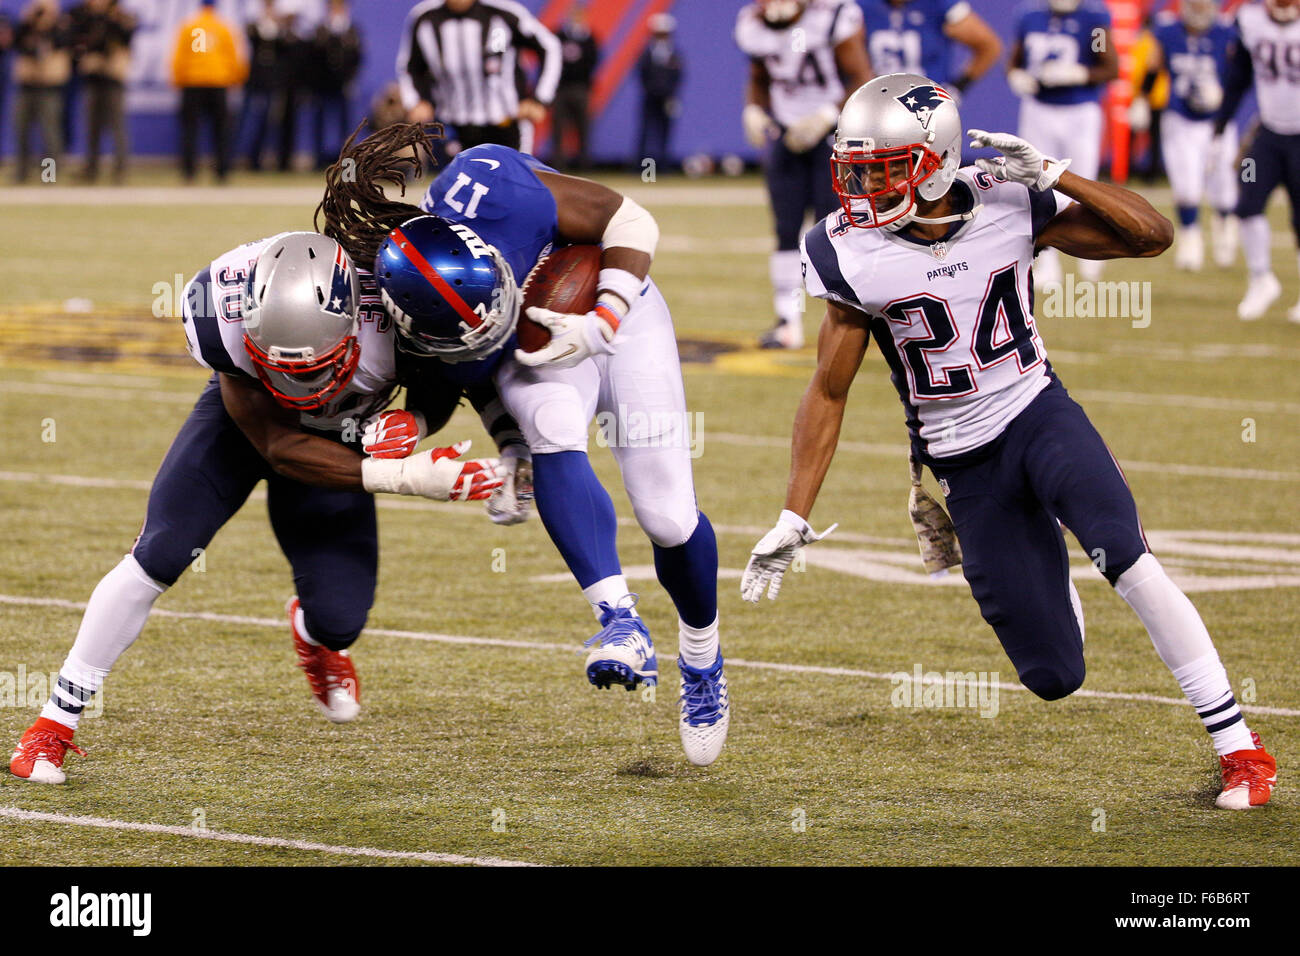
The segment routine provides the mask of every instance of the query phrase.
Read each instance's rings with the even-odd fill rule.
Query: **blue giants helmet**
[[[515,329],[520,308],[520,296],[511,268],[499,252],[467,227],[429,214],[411,219],[392,230],[380,248],[375,261],[375,276],[384,305],[397,326],[399,347],[412,354],[435,357],[454,363],[479,360],[503,347]]]

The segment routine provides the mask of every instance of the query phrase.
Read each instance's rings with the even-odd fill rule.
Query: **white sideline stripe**
[[[581,645],[504,639],[367,627],[362,634],[420,640],[437,643],[501,647],[534,650],[554,650],[576,655],[584,650]],[[739,658],[726,658],[731,666],[789,673],[827,675],[892,681],[901,672],[884,673],[852,668],[756,661]],[[154,609],[151,615],[176,619],[188,619],[282,629],[286,627],[284,619],[231,615],[207,612],[189,612]],[[1083,689],[1074,692],[1073,697],[1154,703],[1177,706],[1191,706],[1185,699],[1141,693],[1112,692]],[[85,610],[86,603],[54,598],[40,598],[0,594],[0,604],[24,606],[43,606],[71,610]],[[1300,717],[1300,709],[1270,707],[1240,704],[1242,712],[1275,716]],[[1015,692],[1028,692],[1027,688],[1020,684],[999,682],[995,685],[1000,689]]]
[[[536,864],[493,857],[475,857],[428,851],[397,851],[366,847],[350,847],[298,840],[230,832],[192,829],[185,826],[144,823],[89,816],[68,815],[0,806],[0,817],[29,822],[44,822],[77,826],[167,835],[348,856],[384,859],[406,859],[424,862],[497,867],[530,867]]]

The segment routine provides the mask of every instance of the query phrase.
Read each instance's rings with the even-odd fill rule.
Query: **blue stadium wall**
[[[670,11],[678,21],[677,36],[685,63],[682,114],[674,130],[672,146],[675,156],[703,153],[716,156],[734,153],[753,160],[755,153],[744,141],[740,121],[748,63],[730,39],[736,14],[743,0],[591,0],[592,17],[613,24],[603,44],[602,68],[610,69],[610,94],[593,126],[593,157],[602,162],[634,162],[641,102],[635,66],[645,33],[645,22],[654,12]],[[135,45],[136,62],[131,94],[131,134],[133,151],[140,154],[170,154],[176,152],[177,132],[168,74],[174,25],[198,7],[197,0],[122,0],[139,14],[142,26]],[[365,59],[353,107],[358,121],[375,92],[391,80],[404,19],[412,5],[404,0],[353,0],[354,13],[363,31]],[[967,125],[995,129],[1015,129],[1016,105],[999,67],[969,91],[963,109]],[[973,7],[1005,36],[1009,35],[1019,0],[973,0]],[[524,6],[551,19],[568,7],[571,0],[524,0]],[[7,153],[12,148],[13,86],[9,86],[1,140]],[[218,9],[232,19],[261,1],[219,0]],[[307,19],[324,0],[284,0],[304,7]],[[13,17],[25,0],[0,0],[0,8]],[[301,150],[312,141],[304,115],[298,142]],[[78,117],[72,151],[81,151],[81,123]]]

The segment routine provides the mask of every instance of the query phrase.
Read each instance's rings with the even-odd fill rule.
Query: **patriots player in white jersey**
[[[972,146],[993,147],[1004,156],[961,169],[962,130],[958,110],[944,91],[922,75],[897,74],[876,78],[853,94],[840,116],[834,155],[834,181],[843,209],[810,229],[802,246],[807,290],[828,303],[818,342],[818,367],[796,414],[786,507],[774,528],[756,544],[741,584],[744,599],[774,598],[798,548],[822,538],[807,521],[835,451],[849,389],[872,337],[884,353],[907,416],[914,460],[931,468],[947,498],[965,578],[1025,686],[1049,701],[1071,695],[1084,680],[1082,607],[1072,583],[1062,525],[1073,533],[1120,596],[1133,608],[1214,741],[1224,779],[1218,806],[1242,809],[1266,804],[1277,775],[1274,761],[1247,726],[1210,636],[1196,610],[1147,548],[1132,495],[1107,446],[1053,372],[1033,316],[1029,269],[1035,253],[1049,246],[1092,259],[1156,256],[1172,243],[1173,226],[1136,193],[1085,179],[1016,136],[971,130]]]
[[[347,649],[359,636],[373,600],[379,558],[373,497],[375,462],[344,443],[348,432],[362,435],[362,421],[387,405],[396,386],[393,331],[368,274],[363,281],[340,244],[314,233],[286,233],[231,249],[198,273],[185,288],[183,315],[189,351],[213,375],[167,453],[151,488],[144,525],[129,554],[96,586],[49,700],[17,745],[9,762],[12,774],[34,782],[60,784],[67,778],[62,766],[67,750],[83,753],[72,741],[83,712],[120,656],[140,635],[155,601],[179,579],[264,478],[272,528],[293,569],[296,594],[287,607],[295,648],[317,704],[331,722],[351,721],[359,711],[359,682]],[[434,449],[406,461],[404,492],[441,500],[485,499],[503,484],[498,460],[458,461],[466,442],[450,448]]]
[[[1300,241],[1300,0],[1269,0],[1240,7],[1237,16],[1237,47],[1230,65],[1224,101],[1215,123],[1216,131],[1226,128],[1253,82],[1259,109],[1259,129],[1249,147],[1247,162],[1254,175],[1243,176],[1237,210],[1240,221],[1242,249],[1249,274],[1249,286],[1238,307],[1238,318],[1248,321],[1261,318],[1281,293],[1281,285],[1272,270],[1270,229],[1265,212],[1269,197],[1279,185],[1285,185],[1290,203],[1292,231]],[[1300,300],[1287,312],[1290,321],[1300,323]]]
[[[1119,61],[1110,38],[1110,14],[1100,0],[1032,0],[1021,11],[1009,60],[1008,84],[1021,99],[1018,135],[1049,153],[1071,160],[1078,175],[1095,180],[1100,164],[1103,123],[1100,97],[1106,83],[1118,77]],[[1051,248],[1044,250],[1035,267],[1034,280],[1038,287],[1061,281],[1062,275],[1059,254]],[[1101,262],[1086,259],[1079,262],[1080,277],[1093,282],[1101,276]]]
[[[740,9],[735,28],[735,42],[751,61],[742,121],[748,142],[763,152],[764,173],[775,224],[777,247],[768,260],[777,323],[759,339],[764,348],[802,348],[804,341],[798,243],[807,212],[815,219],[827,215],[836,205],[824,175],[830,158],[829,136],[847,92],[869,79],[872,72],[864,43],[862,13],[853,0],[759,0]]]
[[[1212,233],[1214,259],[1219,266],[1232,265],[1237,253],[1237,221],[1235,216],[1240,172],[1235,163],[1238,147],[1235,124],[1228,123],[1222,133],[1215,135],[1213,123],[1223,101],[1225,74],[1236,44],[1233,28],[1218,17],[1218,0],[1182,0],[1178,15],[1166,11],[1156,17],[1152,30],[1154,49],[1142,86],[1143,94],[1150,94],[1163,68],[1171,77],[1169,103],[1161,115],[1161,153],[1174,195],[1179,227],[1175,245],[1175,266],[1180,269],[1199,272],[1203,265],[1205,244],[1199,224],[1199,206],[1207,194],[1213,210]],[[1144,98],[1134,101],[1140,115],[1146,104]]]

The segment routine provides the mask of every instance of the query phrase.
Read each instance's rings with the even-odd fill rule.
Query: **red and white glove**
[[[382,492],[420,496],[441,501],[485,500],[504,483],[505,470],[499,459],[493,458],[461,461],[459,457],[471,447],[471,442],[467,439],[449,447],[436,448],[401,459],[365,458],[362,462],[362,477],[365,490],[374,493]]]
[[[528,317],[551,331],[551,339],[545,347],[534,352],[515,350],[515,358],[520,364],[531,367],[546,365],[562,368],[570,368],[595,355],[608,355],[614,352],[612,341],[617,330],[621,316],[608,305],[600,304],[594,310],[583,314],[561,313],[539,307],[530,307],[525,311]]]
[[[377,458],[404,458],[410,455],[427,433],[425,418],[419,411],[389,410],[373,416],[365,422],[362,437],[363,450],[366,455]]]

